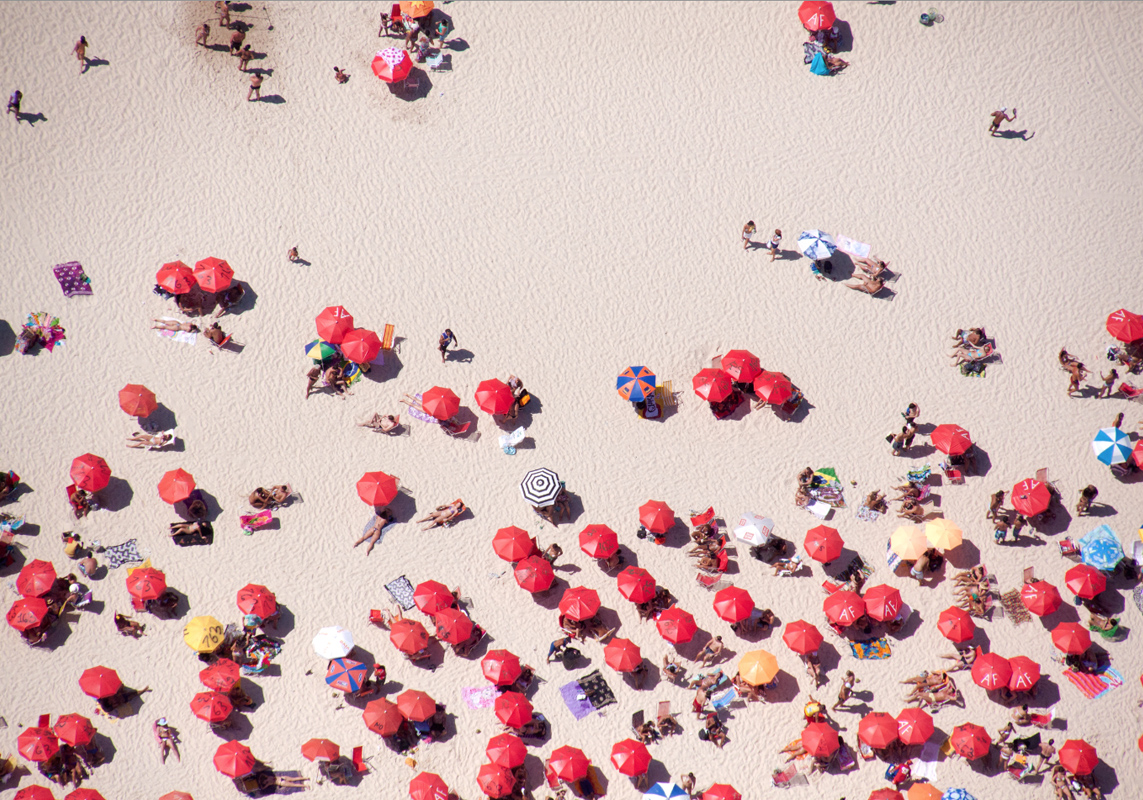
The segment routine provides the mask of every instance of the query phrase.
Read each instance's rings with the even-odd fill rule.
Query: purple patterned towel
[[[90,284],[90,280],[85,274],[81,265],[77,262],[69,262],[57,265],[53,268],[53,272],[66,298],[75,295],[93,295]]]
[[[577,681],[573,681],[559,688],[560,695],[576,720],[582,719],[594,711],[594,707],[586,695],[582,700],[578,697],[586,693]]]

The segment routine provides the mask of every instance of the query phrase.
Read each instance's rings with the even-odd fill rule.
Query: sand
[[[730,660],[757,646],[774,651],[784,672],[782,703],[733,708],[724,751],[697,740],[694,716],[682,713],[684,734],[652,747],[654,780],[694,770],[700,786],[730,781],[748,798],[767,795],[778,748],[798,735],[808,680],[777,632],[755,644],[734,637],[695,578],[681,525],[664,548],[634,538],[639,504],[663,499],[681,517],[710,505],[731,522],[745,509],[772,516],[779,534],[798,543],[816,520],[792,504],[795,474],[804,466],[837,468],[851,504],[828,523],[916,610],[918,621],[881,662],[824,650],[829,684],[814,694],[832,702],[845,668],[860,676],[865,710],[901,711],[901,678],[936,665],[948,646],[934,622],[951,601],[949,573],[931,587],[888,573],[882,553],[896,519],[860,522],[852,514],[861,494],[898,484],[908,468],[940,460],[921,436],[907,458],[893,458],[885,441],[909,401],[920,403],[922,425],[963,424],[987,456],[987,474],[935,489],[933,508],[964,527],[967,541],[950,560],[986,563],[1006,590],[1018,586],[1024,567],[1062,587],[1058,539],[1107,523],[1129,543],[1142,517],[1138,483],[1119,483],[1093,458],[1088,441],[1122,409],[1132,431],[1143,414],[1122,399],[1068,398],[1055,356],[1061,345],[1103,371],[1107,314],[1124,306],[1140,312],[1135,228],[1141,215],[1140,84],[1102,39],[1135,9],[1128,4],[943,4],[944,24],[919,26],[926,4],[836,5],[854,33],[850,69],[829,80],[808,73],[794,4],[454,4],[453,72],[431,75],[413,103],[394,96],[370,72],[380,4],[268,4],[240,14],[266,77],[262,102],[250,103],[235,59],[192,44],[210,2],[157,4],[8,4],[0,53],[5,94],[19,86],[35,126],[6,120],[0,234],[3,404],[0,467],[18,471],[26,489],[2,509],[27,516],[20,559],[46,558],[66,572],[61,530],[112,545],[133,538],[185,599],[178,620],[151,620],[141,641],[116,636],[110,616],[129,607],[122,567],[91,583],[100,613],[78,613],[35,650],[5,631],[2,751],[41,713],[93,712],[75,681],[87,666],[107,664],[131,686],[153,688],[135,717],[96,721],[115,754],[88,782],[107,797],[154,797],[176,788],[206,799],[232,791],[210,760],[221,739],[189,713],[201,665],[181,640],[183,622],[201,613],[236,622],[235,592],[249,582],[269,585],[285,608],[283,653],[270,674],[246,682],[258,704],[235,734],[276,769],[317,776],[297,750],[313,735],[364,748],[373,770],[360,784],[369,794],[399,799],[418,769],[438,772],[461,797],[480,797],[475,778],[495,717],[461,702],[461,688],[483,685],[478,663],[448,655],[433,672],[409,665],[366,616],[390,603],[383,584],[400,575],[457,586],[495,642],[538,667],[534,703],[555,725],[551,741],[529,750],[529,783],[541,797],[542,759],[564,743],[582,748],[606,776],[609,796],[636,796],[607,760],[612,744],[628,736],[631,713],[666,699],[686,713],[692,693],[662,683],[635,693],[604,665],[600,646],[587,642],[580,669],[543,665],[560,590],[533,602],[489,547],[494,530],[512,523],[564,548],[558,584],[597,588],[608,613],[657,665],[667,646],[575,543],[584,524],[604,522],[699,622],[697,642],[723,634]],[[1126,795],[1139,779],[1134,681],[1143,668],[1134,639],[1104,644],[1129,685],[1088,702],[1061,675],[1047,629],[1077,616],[1069,603],[1046,620],[985,622],[976,641],[1006,656],[1029,655],[1045,669],[1037,702],[1065,719],[1054,739],[1083,738],[1098,748],[1102,787]],[[449,706],[451,737],[418,750],[412,770],[327,689],[309,639],[329,624],[347,625],[370,656],[388,667],[391,692],[421,688]],[[222,319],[241,351],[169,342],[147,330],[171,305],[150,292],[160,263],[225,257],[250,291],[241,312]],[[401,350],[343,398],[302,395],[315,314],[342,303],[364,328],[395,324]],[[728,348],[748,348],[803,389],[809,411],[790,423],[758,410],[717,422],[689,388],[690,377]],[[992,543],[986,497],[1046,467],[1071,509],[1080,487],[1097,484],[1103,514],[1009,548]],[[869,243],[900,274],[891,303],[815,280],[793,246],[799,231],[814,227]],[[787,622],[803,618],[822,627],[823,568],[779,580],[739,548],[727,578]],[[409,437],[385,438],[353,426],[374,412],[398,413],[400,395],[439,385],[456,390],[476,431],[460,441],[411,419]],[[211,548],[175,548],[165,532],[175,516],[154,488],[162,473],[184,467],[209,495],[218,533]],[[518,374],[538,400],[524,445],[510,458],[471,395],[481,379]],[[165,453],[124,449],[133,421],[117,408],[116,391],[130,381],[154,389],[181,443]],[[370,556],[349,547],[370,515],[353,486],[365,470],[400,476],[399,523]],[[613,392],[615,376],[629,364],[645,364],[679,392],[679,409],[660,422],[640,420]],[[575,522],[552,530],[518,496],[519,478],[540,465],[556,469],[574,495]],[[63,494],[72,457],[100,453],[115,475],[101,511],[74,522]],[[236,522],[251,488],[289,481],[303,498],[280,512],[280,528],[243,536]],[[961,377],[944,356],[953,331],[983,325],[1004,357],[981,378]],[[934,783],[989,797],[1042,797],[1047,790],[942,760]],[[558,686],[600,667],[619,702],[577,723],[561,704]],[[60,316],[69,336],[61,351],[31,357],[10,352],[24,315],[41,309]],[[935,740],[966,720],[997,730],[1009,713],[959,672],[966,707],[940,711]],[[880,761],[815,780],[804,796],[858,798],[885,784]],[[408,521],[461,496],[472,514],[454,528],[423,533]],[[785,232],[783,259],[740,248],[745,220]],[[182,761],[160,766],[149,725],[164,714],[183,736]],[[54,263],[82,262],[95,295],[64,299],[50,272]],[[1016,136],[989,137],[989,111],[1017,107]],[[1105,598],[1135,627],[1128,585],[1117,578]],[[83,33],[99,63],[82,75],[69,47]],[[461,350],[443,365],[434,346],[444,326],[456,331]],[[837,714],[852,746],[859,714]],[[351,73],[346,86],[333,81],[334,64]]]

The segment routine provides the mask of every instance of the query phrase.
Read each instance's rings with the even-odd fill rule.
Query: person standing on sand
[[[295,263],[299,261],[299,256],[297,247],[291,247],[288,252],[287,257],[289,261]]]
[[[756,227],[754,221],[752,220],[747,222],[742,231],[743,247],[744,250],[750,249],[752,244],[752,237],[756,231]]]
[[[12,94],[7,105],[7,113],[15,113],[17,122],[19,125],[20,119],[20,106],[23,96],[21,91],[17,89]]]
[[[245,36],[245,30],[239,29],[233,33],[230,39],[230,54],[233,55],[240,53]]]
[[[208,46],[208,39],[210,31],[210,27],[208,23],[204,22],[197,32],[195,41],[196,45],[200,45],[206,47]]]
[[[775,229],[774,233],[767,244],[764,246],[771,252],[771,262],[775,260],[780,251],[779,247],[782,237],[782,231],[779,229]]]
[[[1117,370],[1112,368],[1109,374],[1100,376],[1103,381],[1103,385],[1097,393],[1095,397],[1100,398],[1105,396],[1110,397],[1114,390],[1114,385],[1119,376]]]
[[[445,363],[447,355],[447,350],[450,345],[459,345],[457,338],[451,329],[445,329],[438,341],[438,348],[441,353],[442,363]]]
[[[254,55],[249,44],[246,44],[238,54],[239,58],[239,71],[246,72],[249,62],[253,59]]]
[[[250,88],[248,92],[247,102],[251,101],[251,94],[254,100],[260,100],[260,88],[264,78],[259,74],[254,74],[251,79]]]
[[[216,0],[215,7],[219,14],[219,26],[223,28],[229,28],[231,23],[230,18],[230,3],[226,0]]]
[[[1006,121],[1013,121],[1016,119],[1017,109],[1013,107],[1013,113],[1011,117],[1006,115],[1007,107],[1002,107],[997,111],[992,112],[992,122],[989,130],[991,135],[996,136],[999,132],[999,126]]]
[[[85,73],[88,67],[88,60],[86,56],[86,48],[88,44],[84,36],[81,36],[79,40],[75,45],[73,51],[76,55],[77,59],[81,62],[81,75]]]
[[[349,77],[345,72],[338,67],[334,66],[335,79],[338,84],[343,84],[348,81]]]
[[[847,702],[851,698],[856,682],[859,682],[852,671],[847,670],[843,679],[842,685],[839,691],[837,702],[831,708],[831,710],[836,710]]]

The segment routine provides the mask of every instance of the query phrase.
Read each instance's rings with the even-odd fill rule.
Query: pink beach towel
[[[487,686],[485,687],[466,687],[462,688],[462,698],[468,707],[474,709],[478,709],[491,707],[500,693],[499,689],[495,686]]]

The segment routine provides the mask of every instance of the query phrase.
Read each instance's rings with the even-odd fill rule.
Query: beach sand
[[[1139,483],[1118,483],[1092,455],[1089,440],[1121,410],[1134,430],[1143,409],[1120,399],[1067,398],[1055,355],[1061,346],[1105,372],[1106,315],[1122,306],[1141,312],[1137,247],[1143,87],[1096,34],[1117,29],[1136,7],[1126,3],[942,4],[945,22],[928,29],[916,21],[928,4],[836,4],[852,31],[851,68],[828,80],[808,73],[795,4],[454,3],[444,7],[455,21],[452,73],[430,75],[413,103],[394,96],[369,70],[385,5],[272,3],[240,13],[266,76],[262,102],[249,103],[236,59],[192,44],[211,2],[7,4],[0,59],[5,94],[19,86],[34,126],[4,119],[1,328],[0,467],[18,471],[26,488],[2,510],[27,516],[20,559],[42,558],[69,572],[58,535],[68,529],[109,546],[132,538],[184,597],[178,620],[149,619],[142,640],[116,636],[111,614],[129,609],[123,567],[90,584],[101,612],[72,615],[44,648],[27,649],[10,628],[0,637],[7,680],[0,751],[40,714],[93,713],[76,682],[83,669],[102,663],[148,693],[135,717],[95,721],[115,755],[87,783],[108,797],[152,798],[179,788],[201,800],[231,793],[210,760],[221,739],[189,712],[202,665],[180,639],[184,622],[201,613],[236,623],[235,592],[249,582],[270,586],[284,606],[284,650],[268,675],[245,681],[258,706],[234,732],[275,769],[317,776],[298,748],[315,735],[364,749],[373,769],[360,783],[370,795],[401,799],[417,770],[437,771],[460,797],[480,797],[475,775],[497,725],[491,710],[466,708],[460,690],[485,685],[477,662],[446,655],[434,672],[408,664],[366,616],[391,604],[383,584],[399,576],[457,586],[493,642],[538,668],[534,705],[554,723],[551,740],[528,751],[529,783],[541,798],[542,759],[564,743],[582,748],[606,776],[609,797],[637,794],[609,763],[610,746],[629,735],[631,713],[670,699],[686,732],[652,747],[654,780],[694,771],[700,786],[729,781],[748,798],[767,796],[778,749],[799,735],[808,679],[777,631],[755,644],[734,637],[695,578],[681,523],[664,548],[634,538],[639,504],[663,499],[680,518],[711,505],[732,524],[745,509],[773,517],[778,534],[799,544],[817,520],[792,505],[796,474],[805,466],[836,468],[851,504],[829,522],[918,615],[885,661],[857,661],[827,633],[828,685],[813,693],[832,704],[845,669],[857,672],[865,710],[901,711],[904,677],[937,666],[950,647],[934,623],[951,601],[950,572],[930,587],[888,573],[883,553],[897,520],[857,521],[859,498],[941,458],[922,435],[904,459],[885,444],[909,401],[920,403],[922,425],[962,424],[986,455],[987,474],[936,487],[933,508],[963,527],[967,541],[949,556],[956,567],[985,562],[1005,590],[1018,587],[1025,566],[1061,588],[1066,567],[1056,543],[1106,522],[1129,544],[1143,516]],[[774,652],[783,670],[781,703],[732,708],[726,749],[699,742],[688,691],[661,683],[638,693],[622,684],[590,641],[576,671],[542,663],[556,629],[558,590],[533,602],[489,545],[496,528],[514,524],[564,548],[557,584],[597,588],[608,613],[656,666],[668,647],[576,544],[579,529],[603,522],[700,624],[695,644],[721,633],[733,658],[758,646]],[[1046,620],[983,622],[976,641],[1005,656],[1028,655],[1044,667],[1037,702],[1067,721],[1051,737],[1085,739],[1099,749],[1101,785],[1123,797],[1140,781],[1135,681],[1143,666],[1135,638],[1104,644],[1128,684],[1090,702],[1063,678],[1047,629],[1077,616],[1069,602]],[[410,769],[322,681],[325,665],[309,644],[321,626],[347,625],[371,660],[387,665],[391,692],[420,688],[448,706],[450,738],[418,749]],[[241,350],[174,343],[147,330],[171,305],[150,292],[160,264],[224,257],[249,289],[242,311],[221,320]],[[370,330],[394,324],[401,348],[343,398],[302,395],[315,314],[340,303]],[[763,409],[717,422],[690,389],[690,377],[727,349],[748,348],[804,390],[807,412],[786,423]],[[808,227],[870,243],[900,276],[891,303],[813,279],[794,242]],[[984,517],[989,496],[1046,467],[1065,498],[1057,533],[998,548]],[[774,578],[741,547],[726,578],[787,622],[803,618],[825,630],[821,564],[797,578]],[[476,433],[457,440],[408,417],[409,437],[386,438],[354,426],[374,412],[404,412],[397,398],[439,384],[458,392]],[[217,534],[210,548],[175,548],[165,530],[176,514],[156,495],[160,475],[182,466],[210,496]],[[480,380],[518,374],[536,398],[524,445],[510,458],[497,447],[498,429],[472,400]],[[135,422],[119,410],[115,393],[128,382],[154,389],[181,444],[163,453],[124,449]],[[370,556],[350,547],[369,517],[354,482],[371,469],[397,474],[408,491],[393,505],[400,521]],[[679,393],[679,409],[660,421],[641,421],[614,392],[614,377],[629,364],[645,364]],[[541,465],[556,470],[575,496],[573,524],[544,526],[518,494],[521,476]],[[72,457],[99,453],[115,475],[101,510],[76,523],[63,493]],[[1039,797],[1049,790],[946,759],[933,782],[987,797]],[[1004,358],[980,378],[962,377],[945,358],[954,330],[983,325]],[[253,487],[285,482],[301,493],[273,529],[242,536],[237,520]],[[559,686],[601,667],[619,702],[577,723],[561,702]],[[1009,713],[958,672],[967,707],[941,710],[934,742],[967,720],[996,731]],[[11,345],[28,311],[58,314],[69,338],[57,352],[21,357]],[[881,761],[816,779],[803,796],[861,798],[886,782]],[[747,219],[784,232],[782,259],[742,250],[738,233]],[[472,513],[452,529],[421,532],[410,521],[460,496]],[[73,259],[83,263],[95,295],[64,299],[50,267]],[[163,715],[182,733],[182,760],[160,766],[149,726]],[[1101,518],[1069,519],[1080,487],[1098,485]],[[1135,628],[1129,585],[1116,578],[1104,598]],[[1018,107],[1015,135],[988,136],[990,111]],[[69,47],[83,33],[99,63],[82,75]],[[461,349],[442,365],[435,344],[442,328],[455,330]],[[838,713],[847,743],[854,745],[859,714]],[[341,796],[339,787],[314,786],[314,797]],[[2,573],[12,602],[17,565]],[[352,76],[336,85],[334,64]]]

